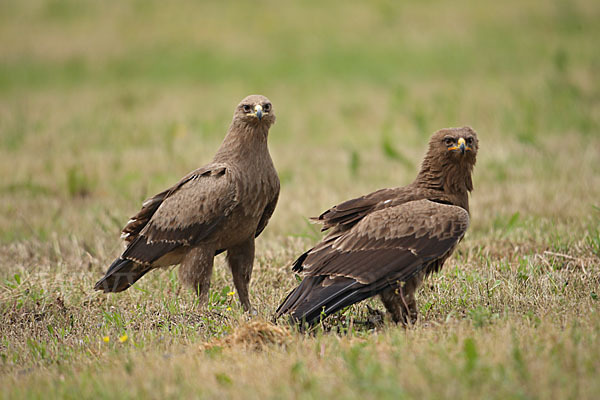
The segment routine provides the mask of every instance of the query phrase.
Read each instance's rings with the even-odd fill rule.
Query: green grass
[[[130,1],[111,4],[97,0],[1,1],[0,6],[0,382],[3,398],[50,397],[367,398],[595,398],[600,390],[600,313],[600,94],[598,45],[600,8],[595,1],[518,2],[434,1],[396,4],[393,0],[283,3],[274,1],[255,3]],[[281,199],[269,226],[258,240],[251,296],[261,319],[269,319],[282,298],[297,282],[289,267],[294,258],[321,237],[306,219],[341,201],[383,187],[406,185],[414,177],[430,134],[439,128],[469,124],[478,131],[481,145],[471,203],[472,222],[468,234],[441,273],[429,279],[418,294],[420,320],[408,329],[389,325],[373,330],[360,323],[367,318],[365,304],[353,306],[331,320],[332,331],[306,335],[292,333],[290,340],[255,350],[241,344],[215,344],[245,329],[248,319],[230,290],[232,282],[222,257],[217,258],[209,307],[199,310],[194,296],[178,284],[176,269],[152,272],[127,292],[106,296],[91,289],[121,248],[118,231],[144,198],[166,188],[190,170],[208,162],[221,141],[237,101],[251,93],[266,94],[273,102],[278,119],[269,136],[271,152],[282,181]],[[376,299],[368,305],[382,308]]]

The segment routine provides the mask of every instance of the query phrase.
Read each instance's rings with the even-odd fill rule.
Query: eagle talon
[[[375,327],[382,326],[385,322],[386,317],[386,313],[378,309],[375,309],[367,305],[367,322],[371,324]]]

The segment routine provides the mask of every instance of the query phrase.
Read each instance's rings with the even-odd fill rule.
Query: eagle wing
[[[381,209],[365,216],[348,231],[328,237],[312,249],[300,256],[294,265],[294,270],[302,273],[305,277],[299,286],[289,294],[277,311],[277,316],[289,312],[295,319],[313,323],[323,314],[329,315],[347,306],[372,296],[391,286],[401,284],[422,271],[431,272],[438,269],[464,235],[469,224],[469,216],[466,210],[457,206],[442,204],[426,200],[405,202],[400,205]]]
[[[216,163],[208,165],[192,172],[171,188],[147,200],[139,211],[123,229],[123,235],[129,244],[123,253],[121,258],[148,265],[178,247],[194,245],[207,238],[231,212],[238,203],[239,191],[235,170],[225,164]]]
[[[382,201],[393,195],[393,189],[382,189],[367,195],[345,201],[330,208],[317,217],[311,219],[323,225],[321,230],[324,231],[334,227],[338,228],[336,231],[350,228],[367,215]]]
[[[265,228],[273,213],[276,207],[278,201],[279,195],[279,184],[275,193],[275,194],[267,204],[262,214],[260,219],[256,230],[255,237],[259,236]]]

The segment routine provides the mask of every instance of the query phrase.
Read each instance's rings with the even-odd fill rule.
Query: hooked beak
[[[473,150],[471,148],[466,145],[466,142],[464,138],[459,138],[457,142],[457,145],[452,147],[448,148],[448,150],[453,151],[460,151],[464,156],[465,151]]]
[[[457,143],[461,152],[461,154],[464,154],[465,152],[466,147],[466,143],[464,138],[459,138],[458,142]]]
[[[263,115],[262,106],[260,105],[256,105],[254,108],[256,117],[257,117],[260,122],[261,120]]]

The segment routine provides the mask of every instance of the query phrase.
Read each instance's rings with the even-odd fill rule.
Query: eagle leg
[[[232,273],[234,285],[238,293],[239,299],[245,311],[252,311],[254,314],[249,298],[249,285],[252,273],[255,248],[254,242],[254,238],[250,238],[238,246],[232,247],[227,250],[227,261]]]
[[[380,294],[380,298],[389,313],[392,320],[396,323],[401,323],[405,326],[411,325],[416,323],[418,315],[417,303],[416,302],[415,293],[420,283],[420,279],[416,277],[403,284],[393,286],[385,290]]]
[[[188,286],[195,291],[199,298],[199,303],[202,308],[207,304],[214,259],[215,249],[204,246],[193,248],[185,255],[178,272],[180,281]]]

